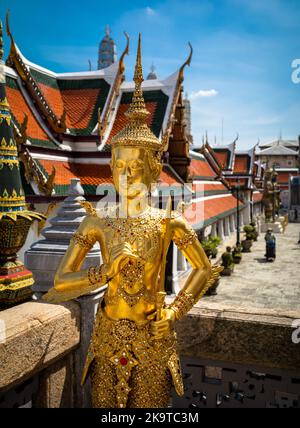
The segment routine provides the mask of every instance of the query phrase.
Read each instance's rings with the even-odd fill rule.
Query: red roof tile
[[[92,117],[97,100],[100,93],[100,89],[98,88],[96,89],[81,89],[73,90],[75,89],[65,90],[61,90],[62,98],[63,102],[67,112],[67,126],[71,128],[76,128],[83,129],[87,128],[89,124]]]
[[[226,169],[229,162],[228,163],[228,159],[229,153],[228,152],[214,151],[214,154],[219,164],[222,168],[222,169]]]
[[[64,110],[64,108],[63,102],[61,94],[59,90],[51,87],[42,83],[38,83],[38,85],[45,98],[56,115],[59,119],[62,115]]]
[[[59,119],[62,115],[65,108],[66,112],[66,124],[68,128],[84,129],[88,127],[93,114],[96,103],[100,92],[100,88],[92,89],[66,89],[61,91],[51,87],[42,83],[38,83],[39,87],[50,106]]]
[[[179,180],[176,177],[167,167],[164,167],[159,178],[159,183],[162,184],[174,185],[175,184],[180,184]]]
[[[278,172],[278,178],[277,180],[279,184],[285,184],[289,182],[290,178],[290,176],[298,176],[298,173],[296,172],[293,173],[289,172]]]
[[[25,113],[28,117],[27,135],[32,138],[39,140],[47,141],[49,139],[47,135],[42,128],[36,119],[24,98],[21,92],[17,89],[11,88],[8,86],[6,86],[6,90],[8,101],[10,105],[12,113],[20,125],[24,122]]]
[[[197,202],[188,207],[185,212],[185,216],[189,223],[195,225],[202,222],[212,219],[221,215],[236,208],[237,206],[237,202],[236,198],[231,195],[226,196],[218,197],[212,199],[204,199],[203,201]]]
[[[206,160],[191,159],[191,163],[189,168],[189,172],[192,177],[200,177],[215,178],[216,175],[212,169],[209,165]]]
[[[249,157],[246,155],[242,155],[244,156],[237,156],[235,157],[234,172],[237,173],[242,173],[246,174],[249,172],[248,167]]]
[[[55,185],[69,185],[72,178],[81,178],[81,185],[98,185],[102,183],[112,183],[111,171],[109,165],[74,163],[63,161],[55,161],[45,160],[39,159],[39,162],[44,168],[48,174],[51,174],[53,165],[56,168]]]

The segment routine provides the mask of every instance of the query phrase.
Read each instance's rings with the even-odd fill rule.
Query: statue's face
[[[129,199],[145,196],[150,188],[153,180],[153,175],[149,163],[147,154],[145,150],[140,148],[120,147],[113,148],[111,167],[115,186],[117,191],[120,195]]]

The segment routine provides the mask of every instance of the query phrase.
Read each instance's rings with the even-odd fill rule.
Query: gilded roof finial
[[[3,61],[4,50],[3,49],[3,25],[1,20],[0,23],[0,61]]]

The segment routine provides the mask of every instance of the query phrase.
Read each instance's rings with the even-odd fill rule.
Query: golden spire
[[[130,107],[128,111],[126,112],[126,116],[131,120],[138,120],[145,121],[149,114],[150,114],[146,108],[145,102],[143,97],[142,88],[142,82],[144,81],[143,74],[141,58],[141,35],[139,34],[137,55],[134,75],[135,89]]]
[[[113,138],[111,142],[112,146],[134,147],[138,147],[160,151],[162,150],[162,144],[158,138],[154,134],[148,126],[146,122],[147,118],[150,114],[146,107],[142,90],[142,82],[144,81],[143,74],[141,56],[141,35],[139,35],[137,55],[134,76],[135,88],[131,104],[128,110],[125,114],[127,117],[129,122],[126,127]]]

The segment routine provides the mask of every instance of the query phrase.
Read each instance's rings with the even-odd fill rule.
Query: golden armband
[[[72,239],[76,244],[85,249],[90,250],[94,245],[94,240],[90,238],[86,235],[82,235],[82,234],[76,232],[73,236]]]
[[[189,229],[181,238],[175,237],[174,236],[173,241],[177,247],[181,250],[184,250],[188,245],[192,245],[198,238],[197,239],[197,235],[193,229]]]

